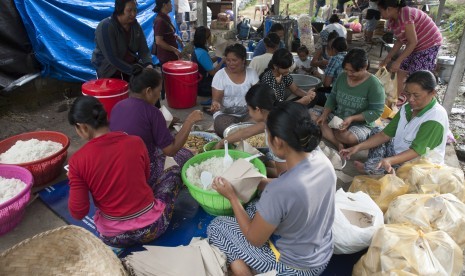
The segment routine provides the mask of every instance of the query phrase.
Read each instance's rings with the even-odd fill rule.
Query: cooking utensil
[[[232,165],[233,161],[232,157],[229,155],[228,150],[228,141],[226,140],[224,140],[225,156],[224,154],[223,165],[225,169],[227,169]]]
[[[260,157],[264,155],[260,153],[253,155],[249,157],[243,159],[249,162],[254,159],[258,157]]]
[[[210,172],[206,171],[202,171],[200,178],[202,184],[204,189],[207,189],[209,185],[211,185],[213,180],[213,176]]]

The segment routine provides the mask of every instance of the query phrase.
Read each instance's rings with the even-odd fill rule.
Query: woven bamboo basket
[[[65,226],[38,234],[17,244],[0,255],[0,275],[97,275],[128,275],[121,262],[109,247],[91,233],[84,229],[76,226]]]

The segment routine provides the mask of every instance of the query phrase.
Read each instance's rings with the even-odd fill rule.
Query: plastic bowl
[[[219,141],[212,141],[205,144],[203,148],[204,152],[210,151],[215,149],[215,147]],[[228,149],[233,149],[236,147],[232,144],[228,143]]]
[[[16,165],[25,168],[31,172],[34,178],[34,186],[41,186],[53,180],[61,174],[63,169],[63,165],[67,157],[67,150],[70,144],[69,138],[63,133],[51,131],[38,131],[34,132],[29,132],[10,137],[4,140],[0,141],[0,153],[3,153],[10,149],[17,141],[34,139],[47,141],[48,140],[62,144],[63,148],[59,151],[47,157],[35,161],[17,164],[8,164],[11,165]]]
[[[20,180],[26,183],[26,187],[22,191],[12,198],[7,201],[0,204],[0,235],[6,234],[8,232],[14,229],[21,221],[24,215],[26,206],[29,202],[32,185],[34,180],[31,172],[24,168],[19,166],[11,165],[0,165],[0,176],[4,178],[15,178]]]
[[[182,168],[181,175],[183,181],[192,196],[207,213],[215,216],[226,215],[232,215],[233,211],[229,200],[224,197],[214,190],[205,190],[189,182],[186,175],[187,168],[194,164],[200,163],[212,157],[224,157],[224,150],[213,150],[196,155],[187,161]],[[254,159],[250,162],[264,175],[266,175],[266,168],[263,162],[258,159]],[[233,150],[230,150],[229,153],[233,159],[244,158],[251,156],[251,155],[245,152]]]

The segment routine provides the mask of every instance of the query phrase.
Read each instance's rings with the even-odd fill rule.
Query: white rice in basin
[[[1,204],[5,202],[19,194],[22,190],[24,190],[27,185],[22,181],[18,179],[14,178],[4,178],[0,176],[0,204]]]
[[[189,182],[194,185],[200,188],[205,189],[201,183],[200,176],[203,171],[209,171],[213,176],[213,178],[219,176],[225,172],[227,168],[223,167],[223,157],[212,157],[200,163],[194,164],[188,167],[186,171],[186,176]],[[205,190],[212,190],[211,184]]]
[[[30,162],[34,161],[39,160],[52,155],[59,151],[63,148],[63,144],[51,141],[43,141],[35,139],[31,139],[25,141],[19,140],[9,149],[5,152],[0,155],[0,163],[11,164],[17,164]]]

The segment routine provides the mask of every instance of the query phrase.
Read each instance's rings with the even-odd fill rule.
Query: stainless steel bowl
[[[250,122],[242,122],[244,123],[239,123],[231,125],[225,129],[223,133],[223,137],[227,137],[228,135],[233,133],[241,129],[246,128],[255,124],[256,123]]]

